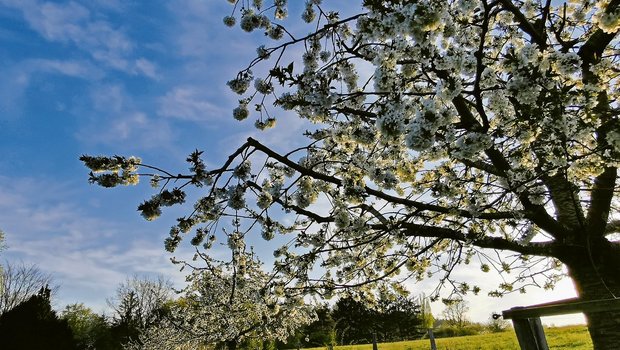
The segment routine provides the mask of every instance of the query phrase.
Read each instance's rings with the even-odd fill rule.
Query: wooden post
[[[434,334],[432,328],[430,328],[429,327],[428,332],[431,348],[431,350],[437,350],[436,344],[435,341]]]
[[[512,320],[519,344],[522,350],[549,350],[548,346],[540,318],[536,317],[537,318],[516,318]]]
[[[378,350],[377,339],[376,335],[376,331],[373,331],[372,338],[373,336],[373,350]]]
[[[522,307],[515,307],[509,310],[505,310],[501,313],[504,319],[512,319],[514,327],[520,346],[522,350],[549,350],[546,339],[540,319],[541,316],[547,316],[558,315],[582,312],[596,312],[620,310],[620,298],[583,301],[577,298],[572,298],[552,302]]]

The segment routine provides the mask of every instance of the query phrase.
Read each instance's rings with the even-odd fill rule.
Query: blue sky
[[[237,99],[224,85],[254,53],[252,38],[225,27],[220,20],[233,9],[226,1],[78,1],[0,0],[0,141],[0,228],[6,232],[8,249],[0,254],[4,260],[38,264],[44,270],[53,274],[61,286],[58,303],[80,302],[99,307],[125,277],[132,274],[164,273],[179,281],[182,277],[169,262],[162,243],[174,214],[153,223],[146,222],[136,213],[136,206],[151,193],[148,185],[108,192],[87,183],[87,170],[77,159],[82,154],[111,154],[138,155],[150,163],[185,169],[184,158],[195,148],[210,150],[209,161],[216,162],[254,130],[249,125],[240,124],[229,117]]]
[[[294,118],[280,118],[280,129],[258,134],[250,121],[239,123],[232,118],[231,112],[238,98],[224,84],[251,60],[262,34],[251,35],[224,26],[221,19],[233,9],[225,0],[165,0],[143,1],[104,0],[75,1],[0,0],[0,202],[0,229],[5,230],[8,249],[0,253],[0,260],[38,264],[41,269],[52,274],[61,287],[56,300],[57,309],[68,303],[82,302],[98,311],[105,311],[105,299],[112,296],[117,285],[132,274],[164,274],[180,285],[184,275],[169,262],[170,255],[163,250],[163,240],[176,216],[174,211],[153,222],[145,222],[136,211],[137,204],[152,194],[148,184],[119,190],[104,190],[88,184],[86,168],[77,160],[81,154],[102,155],[139,155],[145,162],[175,169],[185,169],[184,157],[196,148],[204,150],[210,163],[217,164],[251,134],[278,148],[284,148],[304,131],[304,124]],[[492,311],[571,296],[570,282],[557,288],[561,293],[535,293],[498,300],[478,297],[470,300],[472,318],[483,322]]]

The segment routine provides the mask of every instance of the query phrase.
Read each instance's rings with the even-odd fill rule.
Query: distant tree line
[[[55,287],[50,287],[53,279],[35,266],[13,265],[6,263],[0,274],[4,283],[0,292],[1,307],[0,314],[0,336],[3,350],[34,348],[80,350],[95,349],[102,350],[123,349],[126,344],[139,342],[139,337],[145,330],[158,325],[168,316],[168,312],[175,303],[183,303],[183,298],[175,299],[171,283],[163,278],[151,279],[134,276],[118,286],[114,297],[107,300],[111,315],[98,314],[81,303],[69,304],[60,312],[54,311],[51,305]],[[371,343],[374,335],[379,342],[395,341],[419,337],[422,333],[419,308],[413,298],[400,297],[390,300],[379,300],[373,308],[363,301],[348,297],[339,299],[334,305],[320,305],[315,308],[317,316],[314,322],[300,328],[285,342],[248,340],[239,344],[237,348],[289,348],[330,345]]]
[[[285,347],[312,347],[333,345],[363,344],[372,342],[374,337],[377,342],[390,342],[420,338],[425,332],[422,322],[419,304],[414,298],[400,296],[394,299],[379,299],[373,307],[366,302],[350,297],[340,298],[333,306],[323,305],[316,309],[318,319],[312,323],[298,330]]]
[[[166,304],[172,301],[173,292],[171,284],[163,278],[152,279],[135,277],[129,279],[118,286],[115,296],[107,301],[113,314],[109,315],[99,314],[81,303],[67,305],[59,314],[51,307],[53,292],[58,287],[51,287],[52,278],[35,266],[13,265],[7,263],[0,270],[0,348],[7,350],[40,349],[59,350],[110,350],[123,349],[125,344],[138,337],[143,330],[158,323],[165,314]]]
[[[153,347],[143,342],[148,331],[173,322],[172,311],[189,302],[187,297],[176,298],[171,283],[163,278],[147,278],[135,276],[118,285],[115,296],[107,300],[111,315],[99,314],[81,303],[70,304],[58,313],[52,309],[51,302],[56,287],[50,287],[53,279],[35,266],[14,265],[6,264],[0,271],[0,335],[2,350],[33,349],[46,349],[81,350],[152,349]],[[392,295],[379,297],[373,304],[352,296],[342,297],[333,304],[321,304],[314,307],[315,317],[313,322],[301,326],[284,342],[257,336],[250,336],[235,344],[235,349],[286,349],[372,343],[374,338],[377,342],[391,342],[422,338],[429,326],[423,315],[419,300],[409,297]],[[466,316],[468,308],[465,302],[457,299],[448,301],[442,319],[431,321],[437,336],[457,336],[504,330],[507,325],[500,320],[493,320],[486,326],[470,322]],[[231,348],[227,342],[214,343],[203,338],[197,343],[206,348]]]

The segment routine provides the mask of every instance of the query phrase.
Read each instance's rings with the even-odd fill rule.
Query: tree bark
[[[226,346],[227,350],[236,350],[237,346],[237,341],[235,340],[230,340],[226,341]]]
[[[620,253],[615,245],[604,239],[600,239],[596,242],[587,242],[585,249],[572,250],[569,257],[561,259],[568,267],[569,274],[573,281],[580,299],[585,300],[600,300],[620,297]],[[604,312],[584,312],[587,322],[589,331],[595,350],[616,349],[620,343],[620,311],[608,311]]]

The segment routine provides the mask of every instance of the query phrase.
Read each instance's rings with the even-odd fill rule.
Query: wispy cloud
[[[181,86],[173,89],[160,99],[160,106],[158,114],[162,116],[194,121],[206,121],[216,119],[221,119],[226,111],[222,107],[218,106],[211,102],[212,99],[204,93],[205,87],[185,86]]]
[[[31,85],[32,78],[41,74],[61,75],[62,76],[95,81],[100,79],[104,76],[104,72],[89,61],[79,60],[42,59],[38,58],[36,59],[27,59],[15,64],[0,68],[0,73],[4,77],[0,82],[0,113],[2,118],[13,118],[20,115],[24,96],[27,90]]]
[[[115,115],[109,115],[106,119],[106,127],[102,128],[102,122],[94,123],[80,130],[76,137],[87,145],[99,144],[112,145],[116,145],[122,149],[128,150],[143,149],[159,149],[167,147],[171,145],[175,134],[170,125],[164,120],[150,117],[142,111],[128,111]]]
[[[136,71],[150,78],[155,80],[159,79],[159,76],[158,69],[155,63],[147,59],[143,58],[138,58],[135,62]]]
[[[169,7],[170,11],[174,13],[179,20],[177,23],[178,27],[175,41],[180,55],[205,59],[203,58],[213,51],[212,41],[213,31],[208,29],[213,26],[210,26],[204,21],[211,19],[213,12],[213,2],[194,0],[178,0],[170,2]]]
[[[24,102],[24,92],[28,86],[30,78],[30,74],[20,69],[0,69],[0,73],[4,78],[0,80],[0,120],[4,120],[15,119],[21,115],[21,107]]]
[[[103,84],[95,87],[91,90],[89,96],[92,102],[92,106],[98,113],[106,111],[109,113],[118,113],[127,107],[127,94],[122,85],[114,84]]]
[[[93,14],[90,9],[76,2],[58,3],[33,0],[0,0],[0,4],[20,12],[25,20],[32,29],[48,41],[64,45],[72,45],[89,54],[94,60],[111,68],[133,74],[143,74],[148,77],[155,78],[155,66],[142,58],[134,59],[133,57],[136,45],[121,29]],[[99,1],[98,6],[109,9],[118,9],[119,4],[115,2],[103,2]]]
[[[94,65],[87,61],[67,60],[35,59],[25,61],[26,66],[28,71],[32,73],[37,72],[55,73],[71,77],[86,79],[99,79],[103,77],[103,71]]]
[[[75,135],[88,149],[96,145],[114,146],[114,148],[129,151],[166,148],[173,144],[176,133],[168,120],[150,114],[139,105],[122,84],[100,84],[92,86],[86,110],[78,111],[85,117],[82,125]]]
[[[89,5],[94,7],[101,8],[108,10],[119,12],[126,10],[127,8],[130,3],[126,1],[120,0],[90,0]]]
[[[115,287],[128,276],[135,274],[149,275],[162,274],[172,277],[179,286],[183,277],[170,262],[161,242],[161,235],[153,234],[145,229],[143,221],[137,226],[133,221],[111,220],[115,213],[94,216],[87,211],[88,203],[80,203],[78,194],[71,184],[56,184],[50,187],[48,180],[40,178],[29,178],[15,179],[0,176],[0,222],[6,234],[8,249],[1,254],[3,259],[13,262],[22,261],[27,264],[36,264],[44,271],[52,274],[55,280],[61,287],[58,297],[58,304],[81,302],[100,310],[105,306],[105,299],[113,295]],[[160,226],[156,231],[165,232]]]

